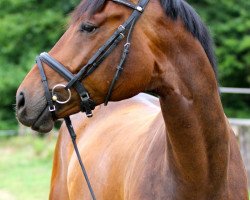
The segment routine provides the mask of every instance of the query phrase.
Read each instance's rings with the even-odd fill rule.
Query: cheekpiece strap
[[[39,69],[40,74],[42,79],[43,87],[44,87],[45,95],[49,108],[50,113],[51,112],[54,112],[56,109],[54,103],[53,105],[52,97],[51,93],[49,89],[47,78],[44,70],[43,67],[42,63],[39,57],[37,57],[36,60],[37,65]]]

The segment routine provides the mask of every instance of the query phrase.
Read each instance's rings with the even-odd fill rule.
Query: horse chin
[[[53,128],[54,126],[54,122],[51,114],[48,109],[45,109],[40,115],[37,119],[33,124],[33,125],[30,127],[34,130],[41,133],[46,133],[50,132]]]

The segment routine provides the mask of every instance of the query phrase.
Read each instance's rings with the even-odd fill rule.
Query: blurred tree
[[[37,0],[0,0],[0,42],[1,46],[0,51],[0,117],[0,129],[10,129],[15,128],[17,123],[15,117],[14,107],[15,101],[15,93],[18,86],[21,82],[25,75],[30,69],[31,66],[33,66],[35,57],[41,51],[50,49],[63,33],[66,22],[67,24],[67,19],[65,15],[71,11],[77,2],[76,0],[65,1]]]
[[[243,87],[250,88],[250,1],[242,0],[216,0],[218,1],[210,0],[188,0],[195,8],[209,27],[212,33],[215,42],[217,59],[219,68],[219,77],[220,85],[227,87]],[[224,94],[222,96],[223,104],[229,116],[238,117],[250,117],[250,95],[234,95]]]

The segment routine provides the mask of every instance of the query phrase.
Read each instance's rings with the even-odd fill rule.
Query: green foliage
[[[66,13],[70,12],[77,2],[76,0],[67,1],[33,0],[0,0],[0,42],[1,46],[0,51],[0,117],[0,129],[11,129],[15,128],[17,123],[15,117],[14,107],[15,101],[15,94],[18,86],[21,82],[34,63],[35,56],[42,51],[50,49],[63,33],[65,25],[67,21]]]
[[[15,93],[17,88],[34,63],[34,59],[37,54],[43,51],[50,49],[64,32],[68,14],[81,0],[1,0],[0,3],[0,97],[0,129],[11,129],[15,128],[17,123],[14,115]],[[195,8],[209,27],[215,40],[216,50],[219,66],[219,74],[220,84],[224,86],[241,87],[250,87],[250,1],[242,0],[220,0],[216,1],[212,0],[188,0]],[[227,114],[237,117],[240,112],[250,107],[250,95],[239,95],[233,98],[229,95],[223,95],[223,102],[226,110],[232,110]]]
[[[189,1],[194,5],[197,11],[202,17],[211,30],[215,42],[217,59],[218,60],[220,85],[227,87],[241,87],[250,88],[250,11],[250,1],[240,0],[220,0],[216,1],[212,0],[204,0],[200,1],[194,0]],[[250,117],[250,95],[223,95],[222,97],[224,108],[225,106],[228,115],[234,117],[242,117],[240,116]]]

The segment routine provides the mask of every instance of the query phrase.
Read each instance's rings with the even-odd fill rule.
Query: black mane
[[[217,64],[213,48],[213,41],[206,26],[203,24],[200,18],[194,9],[184,0],[160,0],[160,2],[166,14],[174,20],[181,19],[185,25],[186,29],[196,38],[198,39],[204,49],[211,64],[215,73],[215,74],[217,78]],[[87,11],[87,10],[92,14],[101,9],[104,5],[106,0],[83,0],[73,13],[72,18],[73,22],[77,20],[81,17],[83,13]]]
[[[177,20],[178,17],[182,20],[185,25],[186,29],[196,38],[198,39],[204,49],[211,64],[215,73],[215,74],[217,78],[217,63],[213,47],[213,41],[206,26],[203,24],[200,18],[194,9],[184,0],[160,0],[161,4],[167,15],[173,19],[173,20]]]

